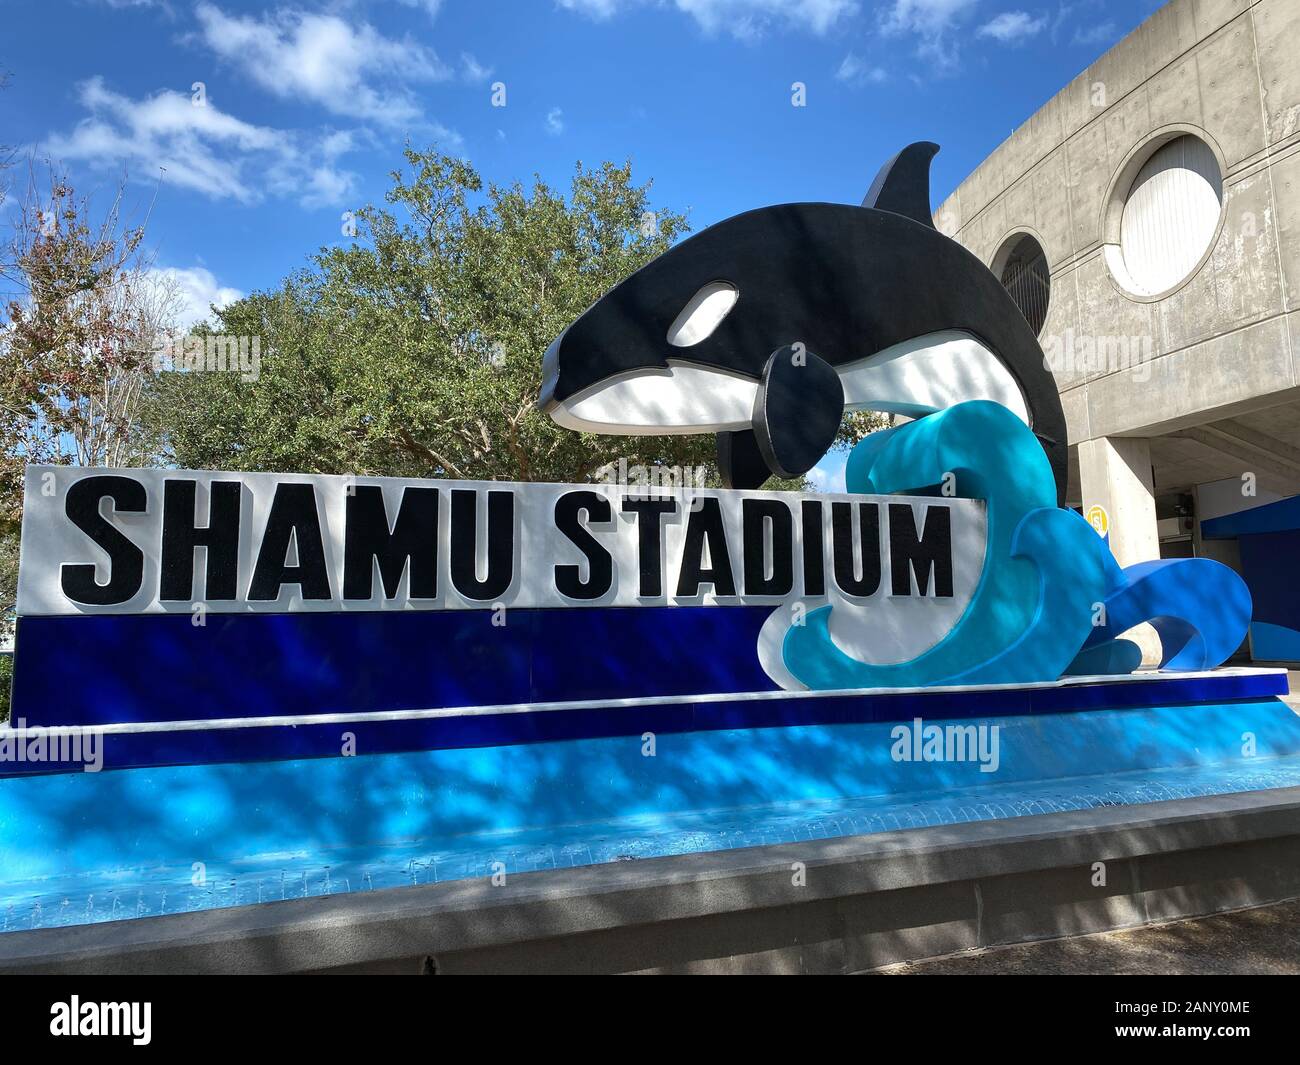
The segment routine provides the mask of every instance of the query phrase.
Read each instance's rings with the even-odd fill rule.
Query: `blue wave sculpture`
[[[1243,579],[1228,567],[1209,559],[1195,558],[1149,561],[1122,568],[1107,554],[1107,593],[1101,624],[1096,625],[1068,673],[1131,672],[1137,663],[1123,669],[1124,664],[1142,656],[1132,641],[1118,639],[1119,634],[1143,622],[1149,622],[1159,635],[1162,649],[1160,668],[1172,670],[1197,670],[1211,668],[1228,659],[1244,639],[1252,612],[1251,596]]]
[[[1158,630],[1165,650],[1160,666],[1175,670],[1208,668],[1225,660],[1242,641],[1250,615],[1250,598],[1243,581],[1230,569],[1207,559],[1167,560],[1120,569],[1101,538],[1076,512],[1058,508],[1054,473],[1036,437],[1011,411],[991,401],[971,401],[866,438],[853,449],[845,471],[849,492],[933,494],[935,485],[950,483],[958,496],[987,502],[987,538],[983,573],[966,611],[941,642],[910,661],[870,665],[848,655],[833,642],[829,629],[831,605],[809,612],[804,625],[789,628],[781,651],[787,670],[812,689],[1018,683],[1055,680],[1067,672],[1128,673],[1141,662],[1136,645],[1117,636],[1145,620]]]

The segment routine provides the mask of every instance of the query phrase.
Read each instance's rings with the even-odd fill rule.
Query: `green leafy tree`
[[[439,153],[407,150],[408,172],[395,172],[386,207],[358,211],[356,242],[323,251],[275,292],[256,294],[218,311],[215,333],[259,339],[260,367],[255,381],[233,374],[178,372],[159,377],[150,397],[151,422],[170,458],[182,466],[533,480],[582,480],[612,460],[700,466],[711,459],[711,437],[610,438],[564,431],[536,409],[541,353],[557,333],[615,283],[670,246],[686,227],[684,217],[668,211],[649,214],[647,186],[633,185],[629,166],[578,167],[567,199],[543,183],[487,187],[467,163]]]
[[[714,466],[713,435],[613,437],[574,433],[555,424],[536,408],[543,350],[571,321],[618,282],[665,250],[688,229],[684,216],[669,210],[650,211],[650,185],[636,185],[629,164],[576,169],[566,197],[537,178],[530,187],[486,185],[470,164],[442,153],[406,150],[407,170],[394,172],[385,207],[358,211],[356,241],[323,251],[275,291],[251,296],[217,311],[214,333],[258,340],[261,366],[254,381],[247,374],[175,372],[159,377],[150,392],[147,418],[167,456],[181,467],[286,470],[531,481],[584,481],[618,458],[631,465]]]

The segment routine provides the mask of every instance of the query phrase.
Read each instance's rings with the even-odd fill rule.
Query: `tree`
[[[11,145],[5,144],[0,144],[0,206],[5,203],[9,187],[7,171],[11,168],[15,152],[15,148]],[[6,89],[9,79],[8,72],[0,71],[0,90]],[[4,263],[0,259],[0,264]]]
[[[217,332],[260,341],[260,371],[253,382],[232,374],[176,373],[160,378],[150,400],[155,424],[171,458],[181,466],[280,469],[520,480],[581,480],[612,459],[694,466],[708,462],[713,443],[705,438],[608,438],[562,431],[536,409],[541,354],[554,336],[612,285],[668,247],[685,228],[685,219],[673,212],[648,213],[648,186],[635,186],[628,165],[576,170],[568,200],[537,179],[531,188],[485,186],[477,173],[461,159],[407,149],[408,172],[395,172],[386,207],[358,211],[358,241],[322,252],[274,292],[253,295],[219,311]]]
[[[34,184],[17,215],[10,274],[18,289],[5,306],[0,358],[0,522],[10,526],[18,520],[23,465],[30,462],[114,466],[134,465],[151,457],[139,445],[138,404],[145,378],[152,371],[153,351],[166,325],[175,298],[155,281],[140,250],[144,227],[125,228],[121,221],[122,189],[94,222],[88,201],[78,198],[66,179],[50,171],[48,193],[38,194]]]
[[[557,426],[536,408],[543,351],[565,326],[614,285],[668,248],[687,228],[684,216],[669,210],[650,211],[650,186],[634,184],[629,164],[576,168],[567,197],[536,178],[531,187],[487,185],[468,163],[435,151],[406,150],[407,171],[394,172],[384,208],[365,207],[357,215],[357,241],[322,251],[274,292],[255,294],[219,310],[213,332],[259,344],[261,368],[253,381],[246,374],[177,372],[160,376],[151,389],[147,417],[168,457],[181,467],[280,470],[483,479],[583,481],[619,458],[630,464],[712,468],[715,461],[713,436],[615,437],[576,433]]]
[[[0,643],[7,643],[12,629],[16,599],[18,536],[17,531],[0,524]],[[12,657],[0,653],[0,721],[8,720],[12,672]],[[6,203],[8,191],[8,171],[12,165],[13,147],[0,143],[0,206]],[[6,275],[4,251],[0,246],[0,279]],[[6,88],[8,80],[7,73],[0,73],[0,89]]]
[[[14,238],[0,262],[0,271],[10,291],[0,307],[0,640],[11,632],[15,599],[17,546],[21,516],[24,465],[31,463],[124,466],[149,462],[153,455],[143,446],[137,411],[145,377],[152,372],[152,351],[167,321],[175,296],[153,280],[141,248],[143,228],[123,225],[121,187],[105,211],[96,216],[87,200],[78,197],[66,179],[51,169],[47,188],[38,188],[34,175],[14,217]]]

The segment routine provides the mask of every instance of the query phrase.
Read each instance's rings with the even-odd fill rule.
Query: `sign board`
[[[21,615],[290,612],[750,604],[837,598],[883,610],[908,610],[907,623],[941,630],[970,595],[983,561],[984,509],[977,501],[691,489],[662,490],[630,486],[413,480],[152,470],[107,470],[33,466],[28,469],[18,608]]]
[[[913,659],[944,639],[968,607],[985,567],[986,509],[982,500],[805,494],[597,484],[577,485],[31,466],[27,473],[18,605],[20,642],[14,709],[33,725],[202,720],[668,697],[806,689],[787,667],[784,650],[788,633],[833,607],[828,634],[863,662]]]

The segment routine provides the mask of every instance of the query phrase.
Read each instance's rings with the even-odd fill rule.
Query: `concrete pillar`
[[[1160,558],[1149,442],[1143,438],[1115,438],[1091,439],[1078,445],[1081,490],[1084,516],[1093,522],[1092,508],[1101,507],[1107,517],[1110,549],[1122,566]]]
[[[1104,524],[1108,532],[1110,549],[1122,567],[1160,557],[1149,441],[1143,438],[1112,437],[1086,441],[1077,445],[1084,516],[1095,525]],[[1143,666],[1156,666],[1160,658],[1159,639],[1150,625],[1142,625],[1127,635],[1143,649]]]

